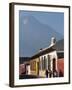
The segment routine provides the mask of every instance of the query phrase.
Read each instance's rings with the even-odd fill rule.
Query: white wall
[[[40,60],[43,56],[43,59],[45,55],[46,58],[49,58],[46,56],[50,55],[51,57],[50,56],[51,62],[51,71],[53,68],[52,63],[54,62],[52,61],[54,57],[56,60],[56,71],[57,69],[57,55],[56,51],[53,51],[51,52],[41,56],[40,55]]]
[[[26,2],[31,3],[41,3],[45,4],[43,3],[48,4],[46,3],[51,4],[58,4],[67,5],[71,5],[71,9],[72,9],[72,0],[0,0],[0,90],[5,89],[3,90],[7,90],[11,89],[8,85],[9,81],[8,83],[9,77],[9,2],[25,2],[28,3]],[[40,89],[44,89],[42,90],[47,89],[45,90],[49,89],[52,90],[57,89],[55,90],[60,89],[61,90],[61,89],[65,90],[63,89],[67,90],[71,90],[72,88],[72,83],[69,85],[61,85],[51,86],[47,86],[41,87],[43,86],[36,87],[32,87],[18,88],[13,88],[17,90],[19,90],[17,89],[22,90],[27,89],[28,90],[28,89],[33,90],[36,89],[34,90]],[[71,15],[72,15],[72,11],[71,10]],[[72,62],[70,63],[72,64]],[[72,65],[71,66],[72,69]],[[72,19],[71,20],[72,22]],[[72,27],[71,28],[72,30]],[[71,44],[72,46],[72,43]]]

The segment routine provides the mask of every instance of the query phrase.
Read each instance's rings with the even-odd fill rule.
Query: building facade
[[[50,78],[53,77],[57,77],[64,76],[64,47],[62,41],[56,42],[56,39],[53,37],[52,37],[50,46],[46,48],[42,49],[40,49],[38,53],[37,53],[31,57],[30,56],[30,60],[24,63],[25,69],[26,74],[25,72],[25,74],[30,75],[35,75],[39,77],[46,77]]]

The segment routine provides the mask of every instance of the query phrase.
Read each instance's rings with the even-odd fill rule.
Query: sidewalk
[[[39,76],[35,75],[29,75],[23,74],[19,76],[19,79],[27,79],[38,78],[46,78],[44,77]]]

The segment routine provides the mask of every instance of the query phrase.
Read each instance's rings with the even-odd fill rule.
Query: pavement
[[[23,74],[19,76],[19,79],[29,79],[38,78],[42,78],[44,77],[40,77],[35,75],[27,75]]]
[[[19,76],[19,79],[29,79],[34,78],[38,78],[38,76],[32,75],[27,75],[23,74]]]

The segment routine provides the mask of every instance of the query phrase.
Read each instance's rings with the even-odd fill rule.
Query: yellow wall
[[[32,67],[31,72],[32,75],[37,75],[38,73],[37,74],[38,70],[37,62],[39,62],[39,58],[34,58],[36,59],[32,59],[30,62],[31,66],[32,65],[34,61],[35,63],[34,67]]]

